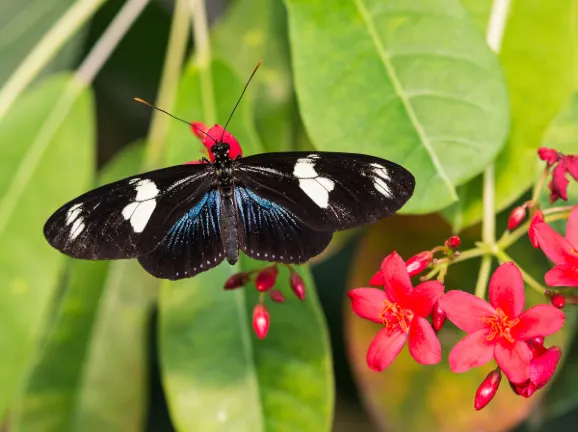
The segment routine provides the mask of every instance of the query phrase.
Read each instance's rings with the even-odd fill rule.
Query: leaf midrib
[[[353,0],[358,12],[366,25],[367,30],[394,88],[396,94],[401,101],[412,125],[416,131],[422,144],[426,150],[438,174],[446,186],[451,196],[454,201],[458,199],[456,191],[434,150],[407,96],[406,95],[388,55],[379,37],[369,12],[362,0]]]

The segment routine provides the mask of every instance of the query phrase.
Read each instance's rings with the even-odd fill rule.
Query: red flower
[[[361,317],[381,324],[385,326],[375,337],[369,347],[367,355],[367,362],[370,368],[376,371],[382,371],[394,360],[408,340],[410,354],[420,364],[435,364],[441,360],[441,346],[431,325],[425,318],[430,314],[435,303],[443,294],[444,287],[439,281],[424,282],[413,288],[404,261],[397,253],[393,253],[384,259],[381,269],[384,279],[385,291],[374,288],[359,288],[351,290],[349,294],[354,312]]]
[[[535,391],[545,386],[551,380],[561,356],[561,349],[555,346],[546,350],[542,343],[532,340],[526,342],[530,350],[532,358],[530,364],[530,376],[528,380],[523,383],[510,383],[511,386],[515,393],[524,397],[528,398],[533,395]]]
[[[565,155],[556,151],[557,150],[546,148],[540,148],[538,152],[540,159],[546,161],[549,167],[556,165],[552,172],[552,179],[549,186],[551,192],[550,199],[551,203],[554,203],[557,199],[561,199],[567,202],[567,189],[569,182],[566,177],[566,173],[570,174],[578,182],[578,156],[574,155]]]
[[[242,156],[242,150],[236,138],[231,133],[227,131],[223,134],[223,126],[216,124],[207,131],[207,126],[200,122],[191,122],[191,128],[195,135],[201,139],[202,143],[209,153],[209,158],[212,163],[215,159],[214,155],[211,150],[211,147],[217,142],[223,142],[229,144],[230,148],[229,151],[229,155],[233,160],[239,156]],[[194,161],[194,163],[199,163],[198,161]],[[222,135],[222,141],[220,140]]]
[[[507,229],[510,231],[514,229],[519,226],[526,216],[526,207],[524,206],[519,206],[515,208],[514,208],[511,213],[508,220]]]
[[[538,241],[535,235],[535,228],[537,224],[544,222],[544,215],[541,210],[537,209],[534,213],[530,222],[529,230],[528,231],[528,235],[531,243],[534,248],[538,248],[539,246]]]
[[[494,397],[499,387],[501,381],[502,375],[500,370],[501,369],[497,368],[488,374],[477,390],[474,403],[474,407],[476,410],[480,410],[486,406]]]
[[[554,149],[547,148],[543,147],[542,147],[538,149],[538,154],[541,160],[545,161],[549,164],[547,165],[552,165],[558,161],[559,157],[559,153]]]
[[[546,223],[539,223],[534,228],[534,234],[542,251],[554,262],[555,267],[545,274],[545,282],[550,286],[569,286],[578,287],[578,206],[573,208],[568,220],[566,230],[566,238],[555,231]]]
[[[406,262],[406,268],[410,277],[412,277],[420,273],[428,267],[431,263],[433,259],[433,253],[430,251],[423,251],[409,258]],[[383,272],[381,269],[369,280],[369,285],[376,286],[383,286],[385,281]],[[388,257],[383,260],[385,261]],[[383,269],[383,262],[382,267]]]
[[[454,372],[464,372],[472,368],[485,364],[494,358],[509,380],[515,383],[525,382],[530,376],[531,353],[525,341],[536,337],[553,334],[563,326],[565,316],[561,311],[550,305],[537,305],[522,313],[524,305],[524,286],[522,276],[518,268],[512,263],[506,263],[497,268],[490,281],[489,288],[489,303],[473,295],[460,291],[450,291],[439,300],[440,306],[446,313],[449,320],[468,334],[452,350],[449,357],[450,369]]]

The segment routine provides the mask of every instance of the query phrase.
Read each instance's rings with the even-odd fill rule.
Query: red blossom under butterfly
[[[549,184],[550,192],[551,190],[550,199],[551,203],[554,203],[557,199],[568,200],[567,189],[569,182],[565,174],[570,174],[578,182],[578,155],[565,155],[556,151],[557,150],[542,147],[538,151],[540,159],[546,161],[549,167],[554,166],[552,173],[552,179]]]
[[[223,128],[221,125],[217,124],[207,130],[207,126],[201,122],[192,122],[191,125],[192,130],[197,137],[201,139],[203,145],[206,149],[208,153],[210,162],[214,162],[215,158],[211,150],[216,141],[220,141],[222,135],[222,142],[229,144],[230,148],[229,151],[229,155],[233,160],[239,156],[242,156],[242,150],[236,138],[231,133],[227,131],[223,134]],[[203,163],[200,161],[191,161],[186,164],[196,164]]]
[[[441,359],[441,346],[434,330],[426,318],[431,312],[438,299],[443,295],[444,286],[439,281],[430,281],[422,283],[413,288],[404,261],[397,253],[393,253],[384,259],[381,268],[384,280],[384,290],[373,288],[359,288],[351,290],[348,294],[352,302],[352,308],[358,316],[386,326],[376,334],[368,350],[367,361],[369,367],[375,371],[383,371],[395,358],[408,340],[409,353],[419,364],[437,364]]]
[[[574,207],[568,219],[566,230],[566,237],[564,237],[551,228],[548,224],[544,222],[536,224],[534,228],[534,234],[541,249],[556,266],[545,274],[545,283],[550,286],[565,286],[578,287],[578,207]]]
[[[546,385],[552,377],[555,371],[561,356],[561,351],[559,347],[554,346],[546,349],[543,344],[543,338],[535,338],[537,339],[525,341],[530,351],[531,355],[530,368],[530,375],[527,381],[520,383],[509,383],[516,394],[528,398],[532,396],[535,392]]]
[[[465,372],[474,367],[482,366],[494,358],[509,380],[514,383],[525,383],[530,377],[530,364],[532,357],[530,349],[525,341],[536,337],[549,335],[556,332],[562,327],[565,317],[563,312],[550,305],[537,305],[522,313],[525,301],[523,280],[519,269],[512,263],[504,263],[493,273],[489,286],[489,303],[473,295],[460,291],[450,291],[438,301],[441,308],[446,312],[448,319],[469,334],[455,345],[449,356],[450,369],[455,373]]]

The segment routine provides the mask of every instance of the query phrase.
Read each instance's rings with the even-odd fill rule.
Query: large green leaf
[[[269,431],[293,430],[306,431],[322,431],[330,429],[333,395],[330,351],[325,325],[310,275],[305,267],[299,268],[308,288],[306,301],[300,303],[289,291],[287,270],[281,269],[278,284],[288,299],[285,304],[274,304],[266,300],[271,316],[271,328],[265,340],[259,340],[251,333],[251,312],[259,297],[255,289],[250,286],[233,292],[223,290],[223,282],[235,271],[263,267],[264,263],[242,258],[234,268],[225,263],[190,280],[163,284],[160,299],[160,339],[162,378],[173,423],[178,431],[202,430]],[[218,120],[226,117],[243,85],[224,64],[215,61],[212,65]],[[193,67],[185,75],[180,86],[175,113],[193,119],[202,119],[201,103],[194,98],[199,93],[199,71]],[[247,155],[259,151],[260,146],[254,135],[248,99],[240,108],[229,129],[240,140]],[[183,162],[183,155],[191,144],[184,144],[186,132],[191,140],[196,140],[188,130],[175,123],[171,136],[170,163]]]
[[[133,368],[132,364],[142,364],[142,341],[139,337],[139,326],[133,326],[134,313],[130,304],[146,300],[136,299],[126,295],[118,295],[118,291],[129,290],[134,291],[136,297],[142,293],[137,281],[141,277],[138,272],[135,280],[127,281],[126,274],[120,282],[115,279],[115,273],[109,273],[110,263],[72,260],[64,294],[55,321],[50,330],[37,361],[29,375],[20,401],[11,415],[11,428],[15,431],[36,432],[81,430],[97,430],[105,425],[108,431],[138,430],[142,420],[143,407],[137,401],[141,399],[143,377],[138,375],[139,368]],[[143,143],[137,143],[125,149],[108,165],[101,176],[101,183],[106,183],[134,174],[140,165],[143,151]],[[124,404],[121,411],[93,404],[85,394],[91,394],[115,408],[123,391],[133,398],[130,404]],[[88,370],[100,369],[112,376],[95,384],[90,382]],[[98,357],[98,352],[106,352],[119,343],[123,349],[115,349],[114,363]],[[113,323],[109,332],[100,337],[94,328],[110,326],[102,321]],[[127,367],[130,367],[130,381],[122,379]],[[103,291],[109,300],[100,302]]]
[[[48,80],[25,93],[0,122],[0,255],[0,329],[0,355],[4,359],[0,373],[0,414],[4,411],[12,399],[28,364],[38,337],[44,330],[44,322],[65,257],[50,247],[42,235],[42,227],[51,213],[64,203],[87,189],[92,183],[94,168],[94,140],[92,103],[90,90],[80,86],[72,77],[60,76]]]
[[[494,158],[503,144],[508,125],[508,108],[505,84],[498,62],[457,0],[345,0],[329,3],[323,0],[286,0],[289,14],[290,36],[296,88],[302,117],[315,146],[320,150],[355,151],[383,157],[405,165],[417,178],[416,192],[405,208],[405,212],[424,213],[444,208],[457,199],[455,188],[481,172]]]
[[[565,103],[575,88],[578,65],[575,59],[578,46],[576,35],[576,20],[570,19],[578,13],[578,0],[561,0],[553,2],[545,2],[541,0],[514,0],[511,5],[500,56],[506,76],[511,104],[512,125],[509,140],[497,159],[495,169],[495,202],[497,210],[502,210],[512,203],[528,189],[535,178],[536,168],[536,150],[548,125]],[[443,213],[457,230],[470,226],[481,220],[482,210],[482,180],[480,176],[459,189],[460,201]],[[485,4],[489,14],[490,0],[478,1],[466,0],[465,4],[469,10],[474,4],[476,15],[480,14],[480,4]]]

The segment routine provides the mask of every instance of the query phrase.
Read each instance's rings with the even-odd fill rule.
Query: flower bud
[[[534,229],[537,224],[540,223],[544,222],[544,215],[541,210],[537,209],[533,214],[531,219],[529,228],[528,233],[529,238],[533,247],[536,248],[540,247],[539,246],[538,241],[535,235]]]
[[[433,253],[430,251],[423,251],[413,256],[406,261],[406,268],[410,277],[416,275],[420,273],[430,265],[433,259]]]
[[[445,243],[445,246],[449,248],[454,249],[458,248],[461,244],[461,240],[459,236],[452,236],[448,238]]]
[[[562,309],[565,305],[565,299],[562,295],[558,294],[554,294],[550,299],[551,304],[555,307],[559,309]]]
[[[276,281],[278,273],[278,269],[276,265],[272,265],[274,266],[267,267],[261,270],[258,274],[255,281],[255,285],[258,291],[263,292],[267,291],[273,287]]]
[[[281,291],[277,290],[271,290],[269,293],[270,297],[272,301],[280,303],[284,303],[285,301],[284,295],[283,295]]]
[[[508,220],[508,224],[507,226],[510,231],[514,229],[519,226],[521,222],[525,219],[526,215],[526,208],[523,206],[519,206],[515,208],[514,208],[511,213]]]
[[[542,147],[538,149],[538,154],[540,159],[547,162],[549,166],[550,165],[554,164],[558,159],[559,155],[557,151],[556,150],[544,147]]]
[[[447,316],[446,315],[444,311],[440,307],[438,302],[436,302],[432,311],[432,322],[433,328],[437,331],[441,330],[445,322]]]
[[[290,280],[290,286],[295,295],[302,301],[305,297],[305,285],[303,280],[299,274],[291,269]]]
[[[228,278],[224,285],[224,289],[229,290],[239,288],[245,285],[249,280],[249,276],[250,274],[246,272],[240,272],[242,273],[238,273],[234,274]]]
[[[489,373],[477,390],[475,398],[474,406],[476,410],[480,410],[486,406],[494,397],[499,387],[501,381],[502,375],[499,367]]]
[[[369,281],[369,285],[374,286],[379,286],[383,287],[385,283],[385,278],[384,280],[383,272],[379,269]]]
[[[267,334],[269,328],[270,320],[269,312],[263,304],[257,304],[254,309],[253,314],[253,318],[252,323],[254,331],[258,338],[263,339]]]

